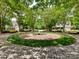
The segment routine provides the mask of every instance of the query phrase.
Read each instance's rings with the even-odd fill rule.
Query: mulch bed
[[[25,39],[33,39],[40,40],[44,40],[48,39],[46,40],[51,39],[55,39],[60,38],[61,35],[56,34],[52,34],[48,33],[37,35],[39,34],[35,34],[29,33],[31,34],[21,34],[21,37]]]

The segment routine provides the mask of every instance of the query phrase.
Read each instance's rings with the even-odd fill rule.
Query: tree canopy
[[[38,16],[39,16],[40,14],[41,20],[45,21],[41,23],[44,23],[44,27],[51,28],[53,27],[51,26],[53,26],[58,22],[56,21],[61,21],[62,20],[64,24],[63,27],[65,26],[65,22],[69,20],[71,20],[75,21],[75,24],[78,20],[79,14],[79,7],[78,9],[79,5],[79,0],[0,0],[0,23],[1,27],[0,27],[1,29],[3,25],[7,24],[11,24],[7,22],[11,19],[9,18],[16,17],[17,17],[19,25],[28,26],[33,29],[36,25],[35,24],[36,21]],[[74,18],[69,18],[72,16]],[[4,24],[3,23],[6,21],[6,23]],[[39,23],[42,21],[38,21]],[[74,19],[76,20],[73,20]]]

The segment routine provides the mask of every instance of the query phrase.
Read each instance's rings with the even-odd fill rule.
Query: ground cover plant
[[[73,36],[65,35],[61,35],[61,37],[57,39],[52,39],[44,40],[46,39],[43,40],[39,39],[41,40],[31,39],[25,39],[19,36],[19,34],[14,34],[10,36],[9,36],[7,40],[12,43],[15,44],[29,46],[36,47],[40,47],[53,46],[59,46],[59,45],[63,46],[70,45],[76,42],[75,38],[71,37]]]

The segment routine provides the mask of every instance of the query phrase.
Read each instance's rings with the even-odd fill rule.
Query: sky
[[[32,1],[34,2],[30,5],[28,6],[31,8],[37,4],[38,3],[34,0]]]

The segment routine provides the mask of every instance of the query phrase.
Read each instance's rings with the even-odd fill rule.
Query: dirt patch
[[[21,36],[25,39],[34,39],[39,40],[42,39],[40,40],[48,39],[46,40],[51,39],[55,39],[60,38],[61,35],[48,33],[37,35],[39,34],[35,34],[29,33],[31,34],[22,34]]]

